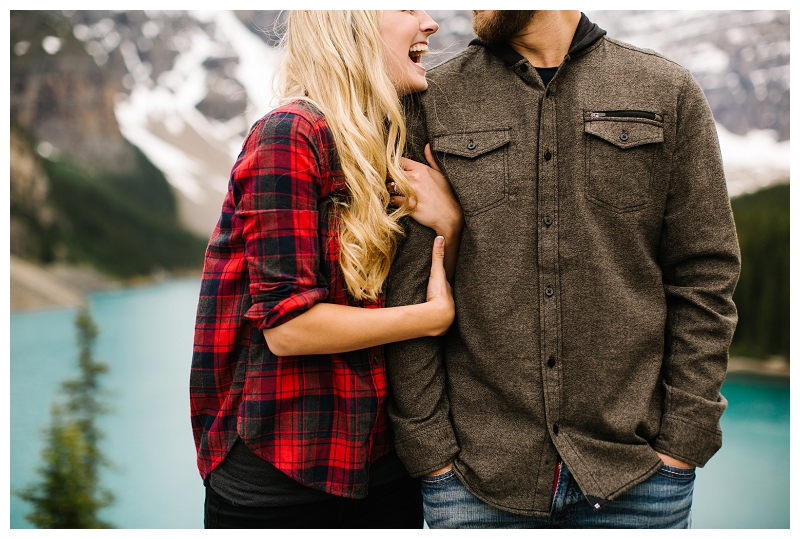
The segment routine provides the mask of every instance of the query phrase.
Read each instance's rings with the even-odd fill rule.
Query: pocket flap
[[[435,151],[456,155],[468,158],[474,158],[501,147],[509,142],[510,138],[509,128],[505,128],[489,131],[473,132],[456,134],[440,135],[434,137],[432,148]]]
[[[598,137],[622,149],[626,149],[646,144],[663,142],[663,127],[661,126],[634,120],[598,120],[585,122],[585,132]]]

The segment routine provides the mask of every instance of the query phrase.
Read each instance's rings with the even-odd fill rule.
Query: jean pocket
[[[658,474],[664,477],[676,480],[689,481],[695,479],[696,471],[695,467],[687,468],[672,466],[664,463],[658,473]]]
[[[428,486],[435,487],[442,486],[450,482],[456,477],[453,468],[450,468],[449,470],[443,473],[432,476],[424,476],[421,478],[424,486]]]

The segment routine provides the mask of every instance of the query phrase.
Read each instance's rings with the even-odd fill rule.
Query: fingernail
[[[438,246],[443,246],[444,244],[444,237],[442,236],[437,236],[435,239],[435,245]]]

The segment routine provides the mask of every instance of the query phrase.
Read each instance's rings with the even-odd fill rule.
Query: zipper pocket
[[[589,113],[591,118],[612,117],[622,117],[643,118],[651,120],[656,120],[658,116],[654,113],[645,111],[629,110],[618,110],[616,111],[602,111]]]

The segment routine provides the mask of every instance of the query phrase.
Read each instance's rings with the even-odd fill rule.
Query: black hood
[[[568,56],[573,57],[589,47],[607,33],[595,23],[592,23],[584,13],[581,13],[581,19],[574,35],[568,52]],[[485,47],[508,65],[513,65],[525,58],[515,50],[506,42],[486,43],[478,38],[471,40],[470,45],[477,45]]]

